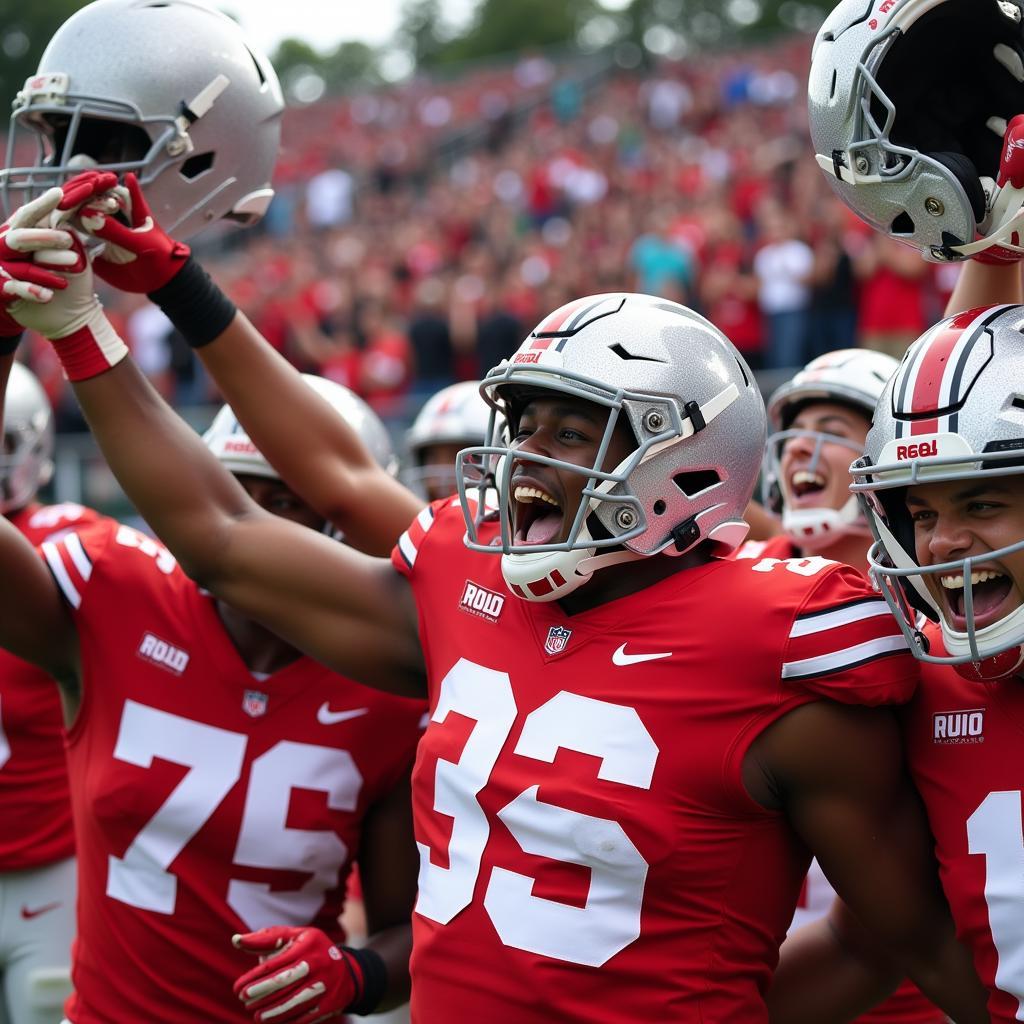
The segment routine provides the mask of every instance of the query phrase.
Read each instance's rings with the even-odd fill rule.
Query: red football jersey
[[[234,979],[256,962],[231,947],[231,935],[273,924],[312,924],[339,938],[338,915],[364,812],[394,787],[410,766],[426,705],[356,685],[306,657],[263,679],[248,670],[218,618],[214,601],[187,578],[164,547],[127,526],[107,524],[42,545],[44,554],[72,609],[79,630],[83,671],[82,706],[67,738],[79,863],[78,933],[73,972],[75,991],[65,1010],[73,1024],[240,1024],[252,1020],[230,989]]]
[[[0,823],[0,873],[36,868],[70,857],[75,851],[64,744],[63,714],[57,687],[51,676],[0,648]],[[62,532],[97,521],[99,514],[82,506],[70,503],[51,506],[32,505],[11,515],[8,520],[35,545]]]
[[[416,1024],[548,1024],[551,1020],[612,1024],[628,1021],[766,1021],[763,998],[808,865],[808,856],[781,814],[765,810],[749,798],[740,775],[745,753],[757,735],[786,712],[822,696],[864,705],[907,701],[915,688],[918,670],[887,607],[852,569],[820,559],[758,562],[717,560],[676,574],[639,592],[577,615],[509,595],[496,557],[466,550],[461,510],[449,500],[424,509],[394,550],[393,563],[412,581],[429,676],[431,718],[413,768],[414,818],[422,859],[414,931],[412,1015]]]
[[[1021,744],[1024,731],[1024,686],[1019,678],[985,684],[966,680],[950,666],[922,664],[922,684],[914,701],[905,711],[905,736],[911,773],[925,802],[935,842],[942,881],[962,941],[971,948],[979,975],[990,991],[989,1008],[992,1021],[1009,1024],[1024,1019],[1024,842],[1022,835],[1022,793],[1024,778]],[[940,633],[932,628],[929,638],[933,651],[942,652]]]
[[[856,1019],[858,1024],[945,1024],[946,1015],[927,999],[911,981],[905,980],[891,997],[866,1014]],[[791,928],[796,928],[826,914],[835,896],[834,891],[815,860],[806,878]],[[739,559],[800,558],[801,554],[795,543],[786,535],[778,535],[765,541],[747,541],[735,552],[734,557]]]

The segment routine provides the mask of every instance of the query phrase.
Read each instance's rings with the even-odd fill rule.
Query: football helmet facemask
[[[767,404],[768,423],[772,432],[768,438],[762,479],[764,504],[781,513],[783,530],[802,550],[814,554],[842,537],[860,534],[870,538],[870,530],[855,495],[850,495],[840,508],[822,507],[793,508],[780,464],[786,443],[796,438],[807,438],[815,444],[810,461],[803,469],[812,475],[817,471],[824,443],[837,444],[849,449],[851,459],[862,455],[862,446],[844,437],[811,430],[792,429],[792,423],[804,407],[815,402],[829,402],[849,406],[870,422],[877,402],[887,381],[900,365],[890,355],[865,349],[842,349],[817,357],[772,394]]]
[[[271,177],[278,150],[284,101],[276,74],[268,60],[248,43],[236,22],[197,0],[96,0],[70,17],[51,38],[38,67],[14,100],[4,171],[0,172],[0,192],[7,213],[86,168],[136,173],[155,219],[172,236],[183,240],[220,218],[247,225],[260,219],[272,199]]]
[[[998,306],[968,311],[934,326],[913,344],[879,400],[863,456],[851,465],[852,489],[861,499],[876,540],[869,554],[870,570],[920,660],[955,665],[967,679],[994,679],[1018,673],[1024,661],[1024,604],[979,628],[975,609],[999,606],[994,601],[1006,600],[1005,583],[973,568],[980,563],[990,564],[1024,548],[1024,539],[991,552],[922,567],[917,560],[914,521],[906,503],[907,487],[945,481],[965,481],[1024,474],[1024,398],[1020,369],[1024,362],[1024,306]],[[958,576],[963,588],[962,605],[964,628],[956,628],[926,583],[956,588]],[[945,654],[932,653],[920,628],[922,615],[939,624]]]
[[[0,456],[0,513],[7,514],[25,507],[34,499],[39,489],[50,480],[54,467],[53,460],[55,433],[51,404],[36,376],[21,363],[16,362],[12,365],[6,391],[3,424],[3,452]]]
[[[759,473],[765,435],[765,407],[748,367],[727,338],[707,320],[678,303],[647,295],[616,293],[586,297],[564,305],[542,321],[513,356],[486,374],[480,391],[495,411],[488,445],[460,452],[458,482],[467,528],[466,544],[473,550],[501,555],[503,575],[512,592],[529,601],[552,601],[572,593],[603,566],[658,554],[679,555],[708,540],[725,554],[741,543],[749,528],[742,518]],[[588,467],[517,449],[507,438],[514,435],[522,395],[538,392],[579,397],[609,410],[608,420],[592,466]],[[548,465],[586,477],[578,508],[562,510],[571,525],[563,542],[527,544],[514,540],[510,480],[516,463]],[[618,421],[630,427],[637,446],[618,466],[601,469]],[[500,534],[494,546],[481,540],[480,525],[487,511],[483,493],[491,483],[496,488]]]
[[[842,0],[819,30],[812,53],[808,100],[811,134],[819,165],[844,203],[876,230],[917,247],[930,261],[964,260],[999,245],[1018,248],[1024,235],[1024,189],[997,185],[1006,124],[1024,109],[1024,0]]]

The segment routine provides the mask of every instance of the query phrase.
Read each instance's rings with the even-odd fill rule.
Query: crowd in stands
[[[391,423],[406,424],[426,396],[453,380],[478,377],[510,352],[543,314],[576,295],[624,289],[660,294],[692,305],[721,327],[757,369],[795,368],[822,351],[859,344],[897,354],[940,314],[957,270],[928,266],[915,252],[862,227],[833,196],[811,157],[803,94],[810,41],[801,37],[755,52],[706,55],[641,71],[609,70],[600,76],[538,57],[441,84],[420,80],[377,94],[320,101],[287,113],[274,202],[262,228],[225,239],[203,262],[272,343],[303,370],[319,373],[356,389]],[[216,399],[187,349],[145,299],[117,295],[110,306],[144,369],[179,406]],[[33,350],[34,366],[55,393],[62,383],[43,345]],[[56,394],[65,426],[74,426],[73,403]]]

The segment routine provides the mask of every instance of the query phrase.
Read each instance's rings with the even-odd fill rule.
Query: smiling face
[[[536,395],[520,408],[512,445],[514,450],[557,459],[588,470],[594,467],[607,426],[609,411],[606,407],[574,397],[559,395]],[[510,479],[511,523],[515,545],[534,546],[565,542],[568,538],[588,479],[585,474],[554,466],[512,458]],[[616,423],[601,470],[614,470],[637,446],[627,423],[621,419]]]
[[[968,558],[972,559],[970,582],[974,609],[974,628],[982,629],[1006,617],[1024,603],[1024,550],[1007,553],[995,558],[989,556],[1024,540],[1024,476],[1008,475],[986,480],[965,480],[937,482],[908,489],[906,504],[913,521],[916,556],[922,568]],[[967,631],[964,572],[951,572],[924,575],[929,591],[938,604],[949,627],[959,633]]]
[[[840,403],[823,401],[806,404],[787,429],[808,432],[785,440],[780,460],[780,481],[786,506],[795,510],[807,508],[842,508],[850,499],[848,466],[862,451],[870,424],[867,417]],[[817,435],[832,435],[842,441],[823,441]],[[820,440],[820,449],[816,460],[814,455]]]

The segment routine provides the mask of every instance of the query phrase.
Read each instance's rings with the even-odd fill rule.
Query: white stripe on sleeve
[[[901,634],[896,636],[886,636],[831,653],[798,661],[783,663],[782,678],[787,679],[817,676],[841,670],[898,650],[907,649],[908,645],[905,637]]]
[[[414,566],[418,554],[418,550],[411,540],[407,531],[400,538],[398,544],[399,548],[410,567]]]
[[[884,599],[864,601],[828,612],[795,620],[790,633],[790,638],[794,639],[822,632],[877,616],[892,615]]]
[[[52,573],[69,604],[76,609],[80,607],[82,598],[80,593],[74,585],[54,544],[50,542],[44,542],[41,548]]]
[[[79,537],[76,533],[70,533],[64,539],[65,546],[71,558],[73,563],[83,580],[87,581],[91,578],[92,565]]]

